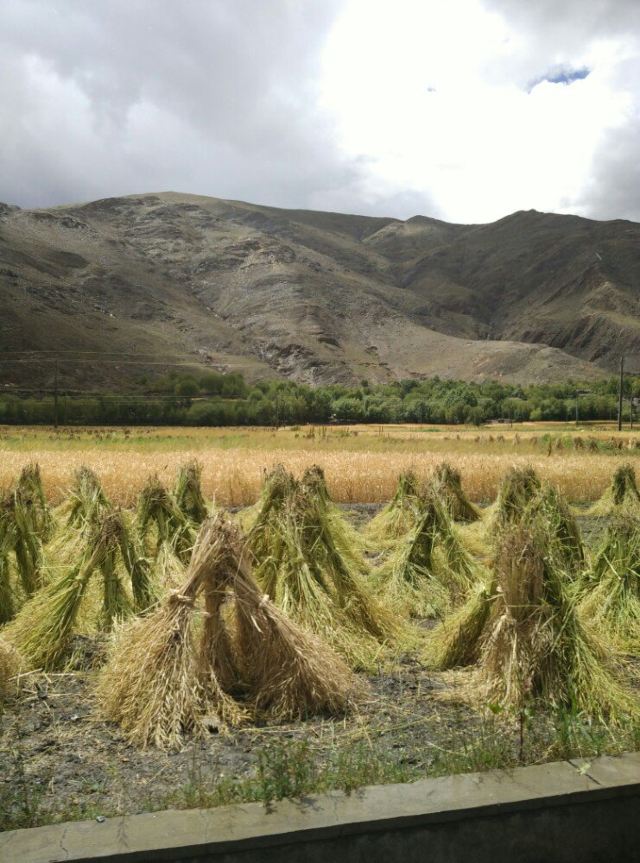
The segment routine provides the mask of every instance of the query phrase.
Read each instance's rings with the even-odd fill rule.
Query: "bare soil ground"
[[[93,692],[96,673],[105,656],[105,639],[76,638],[73,670],[58,674],[33,673],[25,675],[20,696],[7,704],[0,718],[0,829],[53,821],[107,816],[175,806],[194,805],[193,789],[213,789],[229,779],[241,782],[255,775],[260,752],[275,745],[285,750],[305,740],[316,759],[327,760],[338,752],[362,752],[365,780],[370,776],[403,780],[448,772],[506,766],[569,756],[585,745],[585,754],[611,746],[606,737],[580,740],[558,739],[558,728],[548,716],[532,724],[526,717],[493,715],[491,705],[472,706],[463,696],[471,671],[437,673],[425,669],[411,656],[404,657],[393,669],[383,668],[367,677],[371,693],[358,712],[342,719],[310,718],[299,723],[257,723],[228,731],[212,732],[207,738],[188,743],[182,751],[164,753],[154,749],[140,750],[127,743],[116,726],[104,721],[97,712]],[[597,542],[604,527],[604,520],[580,517],[582,532],[590,546]],[[353,522],[362,525],[380,506],[358,505],[347,509]],[[371,773],[371,761],[386,765],[384,773]]]
[[[427,773],[437,747],[449,745],[462,729],[481,721],[472,709],[461,704],[448,704],[433,696],[447,687],[444,676],[424,670],[416,663],[406,659],[394,672],[369,677],[371,695],[356,714],[341,720],[310,718],[306,722],[254,726],[212,734],[206,739],[188,744],[183,751],[166,753],[153,749],[143,751],[126,743],[117,726],[102,721],[96,711],[93,696],[94,669],[47,675],[34,673],[27,678],[21,696],[10,704],[0,722],[3,730],[0,744],[0,795],[3,794],[2,787],[25,781],[38,796],[40,820],[77,813],[77,818],[101,814],[133,813],[163,806],[179,796],[180,789],[197,782],[213,787],[224,776],[242,779],[256,770],[256,750],[278,739],[281,743],[304,738],[320,753],[364,741],[368,747],[373,741],[379,750],[399,765],[408,765]],[[84,645],[87,663],[97,660],[101,645],[87,640]],[[4,797],[9,798],[9,787],[4,788]]]

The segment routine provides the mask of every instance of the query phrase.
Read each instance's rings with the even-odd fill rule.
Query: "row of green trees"
[[[491,420],[531,421],[576,419],[576,405],[581,420],[614,419],[618,413],[617,378],[585,383],[570,381],[565,383],[522,386],[492,381],[473,383],[435,378],[371,385],[366,380],[355,386],[333,385],[313,387],[289,381],[262,381],[249,386],[238,373],[228,375],[211,373],[198,378],[173,374],[154,381],[143,381],[144,393],[84,396],[59,394],[57,400],[51,395],[19,396],[5,393],[0,396],[0,424],[52,424],[56,418],[61,425],[98,424],[211,425],[272,425],[337,422],[350,423],[444,423],[480,425]],[[629,417],[631,396],[640,395],[640,376],[625,379],[625,417]]]

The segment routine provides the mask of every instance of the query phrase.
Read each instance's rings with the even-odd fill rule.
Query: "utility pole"
[[[55,365],[54,390],[54,428],[58,430],[58,361],[56,358]]]
[[[624,366],[624,356],[621,356],[620,361],[620,375],[619,380],[618,403],[618,431],[622,431],[622,423],[623,401],[623,388]]]

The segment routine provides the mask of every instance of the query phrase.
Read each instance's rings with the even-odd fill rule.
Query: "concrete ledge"
[[[268,809],[260,804],[235,805],[208,810],[168,811],[107,819],[104,823],[80,822],[0,833],[0,862],[5,863],[60,863],[167,861],[230,863],[260,861],[365,861],[371,863],[394,860],[451,863],[458,860],[521,863],[607,862],[640,860],[640,752],[622,756],[552,764],[423,780],[412,784],[370,787],[350,796],[337,792],[299,802],[285,800]]]

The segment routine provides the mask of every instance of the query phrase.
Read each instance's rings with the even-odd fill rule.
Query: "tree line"
[[[364,380],[353,386],[337,384],[313,387],[287,380],[269,380],[248,384],[240,374],[207,373],[197,377],[173,372],[154,380],[140,379],[137,390],[129,393],[109,392],[82,396],[61,390],[58,394],[18,393],[5,392],[0,395],[0,424],[52,424],[56,419],[60,425],[112,425],[131,424],[217,426],[240,425],[285,425],[303,423],[417,423],[481,425],[489,421],[504,420],[514,422],[576,419],[585,420],[615,419],[618,407],[618,380],[614,377],[593,382],[568,381],[563,383],[518,385],[489,380],[475,383],[437,378],[401,380],[393,383],[371,384]],[[632,396],[640,396],[640,377],[627,376],[624,383],[624,417],[629,420]]]

